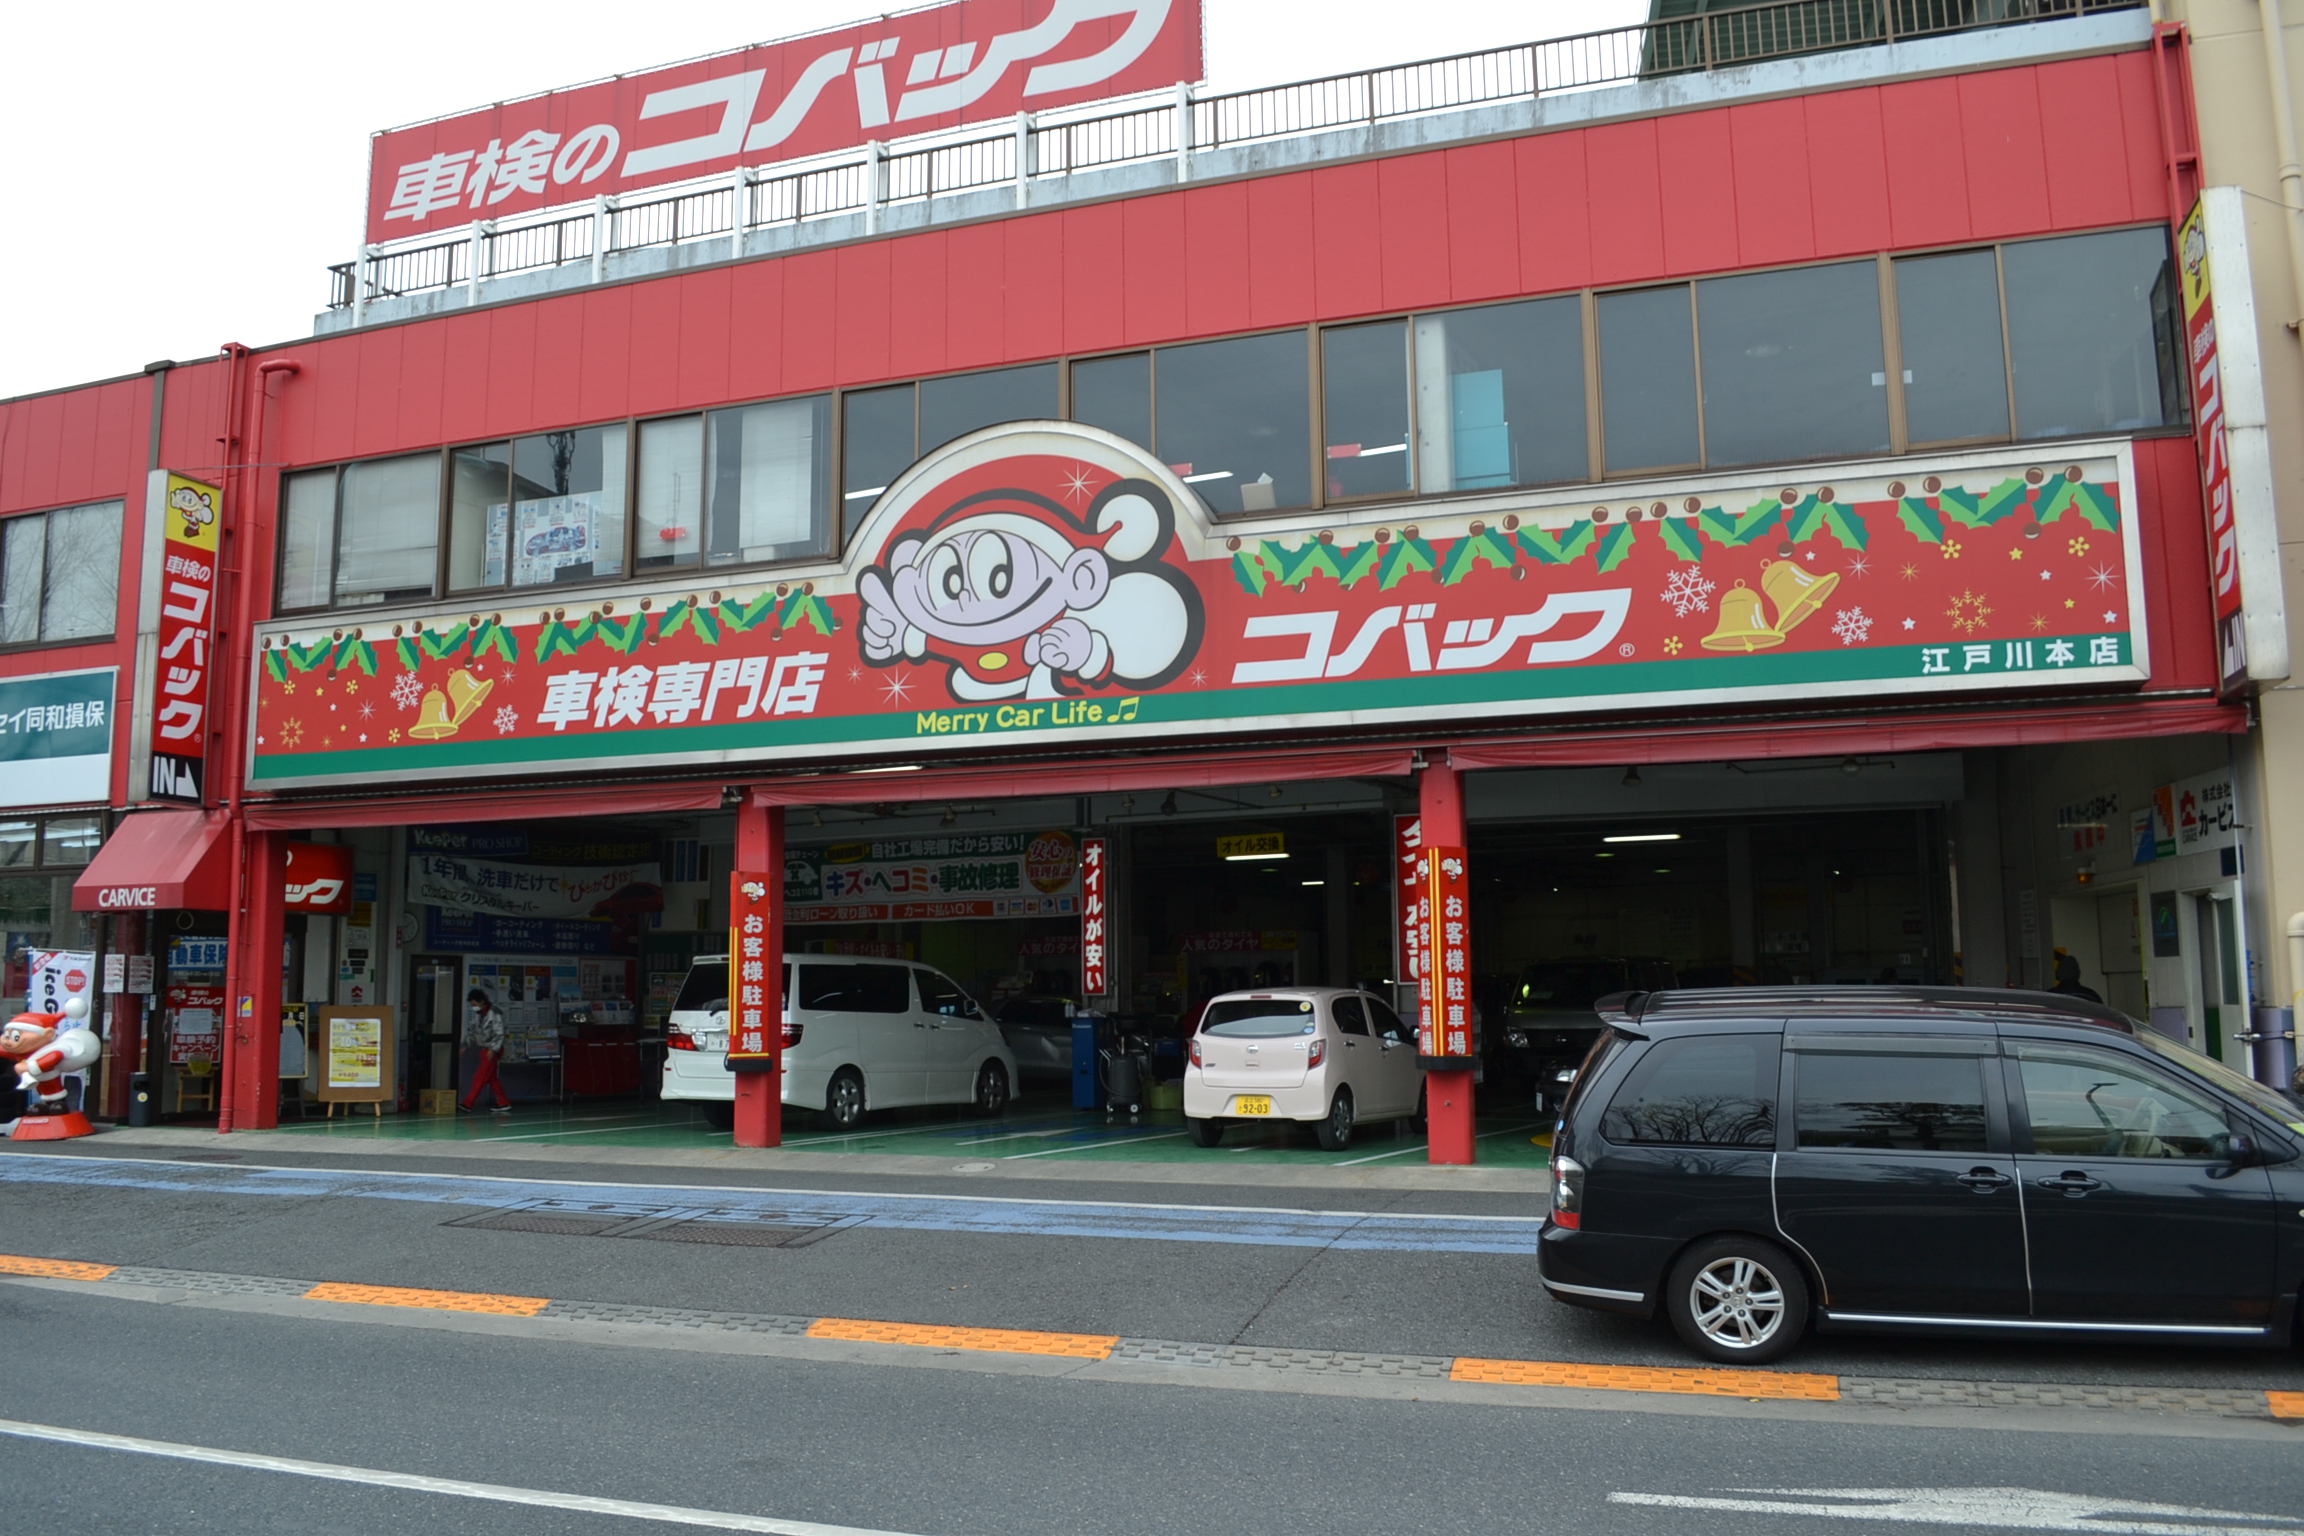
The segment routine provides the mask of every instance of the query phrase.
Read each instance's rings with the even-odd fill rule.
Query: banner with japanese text
[[[220,532],[221,490],[174,473],[165,474],[163,565],[157,664],[152,701],[150,767],[146,793],[149,798],[203,804],[206,785],[206,738],[212,690],[211,673]]]
[[[110,801],[116,668],[0,678],[0,806],[39,806]]]
[[[1420,889],[1416,911],[1421,931],[1417,937],[1417,963],[1419,1054],[1429,1061],[1464,1061],[1474,1055],[1472,1012],[1466,851],[1461,848],[1431,846],[1421,849],[1416,858]]]
[[[513,918],[543,919],[616,916],[618,899],[651,893],[660,905],[659,866],[653,862],[606,868],[560,868],[512,864],[423,852],[409,857],[406,903]]]
[[[2187,358],[2195,407],[2195,428],[2206,515],[2214,614],[2217,628],[2220,689],[2228,695],[2246,685],[2247,647],[2237,519],[2235,514],[2222,373],[2216,331],[2212,275],[2205,202],[2196,202],[2179,233],[2179,247]]]
[[[1080,911],[1082,844],[1071,832],[1053,829],[1047,831],[958,833],[817,846],[789,845],[785,857],[786,923],[801,924],[1076,916]]]
[[[1081,989],[1083,997],[1103,997],[1109,992],[1108,971],[1107,903],[1109,842],[1104,837],[1091,837],[1080,840],[1080,899],[1081,921],[1080,946]]]
[[[782,963],[776,951],[775,893],[768,873],[739,871],[731,874],[729,996],[733,1001],[728,1046],[731,1066],[743,1060],[773,1067],[777,1047],[782,1043]]]

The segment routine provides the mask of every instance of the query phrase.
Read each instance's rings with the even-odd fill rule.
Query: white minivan
[[[906,962],[832,956],[786,956],[784,964],[784,1037],[782,1101],[786,1107],[819,1111],[839,1130],[854,1130],[869,1111],[914,1104],[966,1103],[988,1117],[1003,1113],[1017,1078],[1017,1065],[999,1030],[958,985],[932,968]],[[734,1078],[724,1062],[728,1043],[728,959],[722,955],[695,958],[670,1015],[661,1098],[703,1103],[708,1122],[722,1128],[733,1122]]]

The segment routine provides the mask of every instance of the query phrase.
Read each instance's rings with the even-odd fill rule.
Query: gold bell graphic
[[[1761,578],[1761,587],[1777,612],[1775,629],[1779,636],[1786,635],[1820,608],[1839,583],[1840,577],[1836,571],[1813,575],[1787,561],[1766,565]]]
[[[1720,651],[1751,652],[1784,644],[1785,635],[1768,624],[1762,610],[1761,594],[1748,588],[1740,579],[1721,598],[1721,618],[1713,633],[1703,638],[1700,643],[1705,648]]]
[[[418,722],[409,729],[410,738],[420,740],[438,740],[454,735],[480,706],[493,688],[493,680],[476,679],[470,672],[461,669],[451,674],[445,691],[435,687],[427,692],[420,707]]]

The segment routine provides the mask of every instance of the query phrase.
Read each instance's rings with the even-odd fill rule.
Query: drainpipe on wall
[[[2304,321],[2304,161],[2299,154],[2280,0],[2258,0],[2272,100],[2281,197],[2288,223],[2288,248],[2296,316],[2287,323],[2292,332]]]

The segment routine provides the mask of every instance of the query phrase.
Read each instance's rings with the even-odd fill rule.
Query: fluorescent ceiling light
[[[1257,853],[1226,855],[1224,861],[1231,862],[1285,860],[1291,857],[1287,852]]]
[[[1211,471],[1182,477],[1185,483],[1191,484],[1233,477],[1233,471]]]
[[[1302,881],[1301,884],[1305,887],[1324,887],[1325,881],[1320,879]]]
[[[922,770],[920,764],[866,767],[850,771],[855,775],[902,773]]]
[[[1604,843],[1613,844],[1667,842],[1680,840],[1680,834],[1673,832],[1664,833],[1632,834],[1609,835],[1603,838]]]
[[[863,497],[880,495],[888,488],[885,486],[862,489],[846,493],[844,499],[857,499]]]

